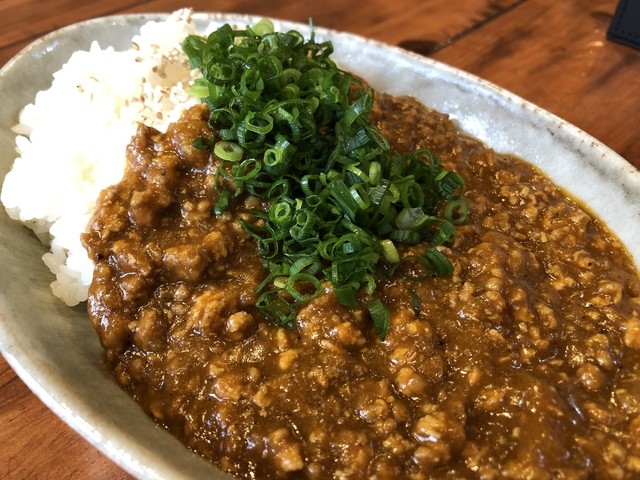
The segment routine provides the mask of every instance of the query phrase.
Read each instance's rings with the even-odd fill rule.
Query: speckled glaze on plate
[[[39,258],[46,250],[29,230],[8,218],[4,210],[0,208],[0,259],[3,269],[0,279],[0,349],[10,365],[42,401],[81,435],[134,476],[143,479],[221,479],[230,477],[192,453],[145,414],[117,384],[102,362],[102,351],[83,306],[68,308],[51,294],[49,284],[53,277]],[[482,140],[497,151],[513,153],[537,165],[605,220],[626,245],[640,267],[640,172],[604,145],[568,123],[485,81],[437,62],[357,36],[315,27],[316,39],[332,39],[335,47],[335,58],[341,65],[368,80],[376,89],[394,94],[410,94],[436,109],[449,114],[464,131]],[[25,49],[0,70],[0,178],[4,178],[15,158],[13,126],[22,107],[33,101],[36,91],[49,87],[51,79],[47,74],[58,70],[74,50],[87,49],[94,39],[103,47],[127,48],[132,37],[144,22],[166,18],[165,14],[109,16],[69,26],[45,36]],[[258,21],[257,17],[220,14],[195,14],[194,18],[201,31],[209,26],[227,22],[241,25]],[[308,37],[310,29],[305,25],[276,20],[274,24],[281,29],[295,28]]]

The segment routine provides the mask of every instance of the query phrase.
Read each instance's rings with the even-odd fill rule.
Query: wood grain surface
[[[97,16],[139,12],[169,12],[187,5],[197,11],[218,11],[256,14],[304,22],[312,17],[316,25],[358,34],[415,51],[482,77],[511,91],[578,126],[610,147],[640,169],[640,51],[608,41],[605,35],[617,4],[616,0],[415,0],[372,0],[356,4],[342,0],[324,0],[320,2],[297,2],[250,0],[193,1],[187,4],[170,0],[89,2],[82,0],[0,0],[0,66],[33,40],[60,27]],[[64,424],[31,393],[4,360],[0,358],[0,479],[125,479],[132,478]]]

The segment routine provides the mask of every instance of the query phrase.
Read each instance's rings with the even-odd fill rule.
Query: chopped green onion
[[[214,145],[214,149],[213,151],[214,155],[223,160],[232,162],[236,162],[241,160],[243,156],[244,152],[242,148],[236,143],[228,141],[219,141]]]
[[[322,267],[321,262],[317,259],[313,257],[301,257],[291,264],[290,270],[290,274],[294,275],[303,271],[311,275],[316,275],[320,271]]]
[[[385,259],[391,264],[396,264],[400,262],[400,257],[398,252],[392,240],[386,239],[380,242],[383,249],[383,254]]]
[[[318,295],[322,288],[319,280],[314,275],[303,273],[296,273],[287,278],[283,289],[288,293],[298,302],[304,302],[312,299]],[[301,284],[306,285],[311,287],[311,293],[303,293],[299,290]]]
[[[432,239],[432,244],[437,245],[441,245],[452,241],[455,234],[455,229],[454,225],[450,222],[443,219],[438,221],[439,227]]]
[[[296,314],[295,304],[280,296],[277,291],[268,291],[260,295],[256,301],[256,307],[259,312],[279,326],[284,327],[292,327]]]
[[[220,191],[219,197],[217,201],[214,206],[214,212],[216,215],[220,215],[228,208],[230,192],[226,190]]]
[[[369,168],[369,183],[374,186],[379,184],[381,179],[382,171],[380,162],[376,161],[371,161]]]
[[[194,97],[201,98],[205,98],[210,95],[210,91],[209,87],[206,83],[196,80],[191,86],[189,90],[190,95]]]
[[[245,118],[244,121],[247,130],[253,132],[263,135],[268,133],[272,130],[273,126],[273,118],[269,114],[258,112],[249,112]]]
[[[218,216],[228,208],[233,198],[246,194],[258,196],[267,209],[252,212],[258,222],[238,221],[245,231],[255,242],[268,274],[258,287],[257,310],[280,326],[292,326],[300,306],[320,293],[323,281],[330,282],[338,302],[348,307],[358,307],[360,298],[368,305],[377,334],[384,339],[389,327],[389,310],[380,300],[370,301],[376,289],[376,280],[389,271],[429,276],[450,274],[454,267],[445,255],[431,247],[452,242],[456,226],[468,222],[468,206],[462,198],[465,183],[457,173],[445,170],[437,156],[425,148],[404,154],[392,150],[385,136],[368,120],[374,105],[375,92],[352,75],[338,67],[332,59],[333,43],[316,41],[313,30],[308,41],[297,31],[275,32],[272,22],[266,19],[237,31],[225,24],[206,37],[188,36],[182,44],[192,67],[203,75],[194,82],[190,92],[206,103],[210,110],[209,122],[218,135],[212,139],[202,138],[193,143],[212,150],[219,161],[215,171],[217,200],[213,209]],[[422,256],[400,255],[398,246],[424,244],[428,249]]]
[[[427,221],[428,217],[424,212],[422,208],[415,207],[417,208],[405,208],[399,212],[396,218],[396,224],[399,229],[417,229],[421,226]]]
[[[334,200],[339,208],[343,211],[346,216],[352,220],[354,220],[359,207],[357,202],[352,195],[342,179],[338,178],[334,178],[328,186],[331,196]]]
[[[403,243],[413,245],[419,243],[420,239],[420,234],[414,230],[408,229],[398,229],[390,232],[389,237],[392,240]]]
[[[443,171],[435,177],[438,192],[443,198],[448,199],[459,198],[464,191],[464,180],[457,173],[450,171]]]
[[[454,269],[453,265],[449,259],[441,252],[435,248],[429,248],[423,255],[424,258],[426,258],[435,274],[440,276],[445,275],[449,275],[453,273]]]
[[[368,308],[374,327],[379,338],[384,342],[390,326],[390,313],[388,308],[380,299],[376,299],[368,304]]]
[[[421,306],[420,299],[416,292],[414,290],[410,290],[410,293],[412,301],[412,306],[413,312],[416,317],[419,317],[421,312]]]
[[[448,220],[455,225],[459,225],[467,223],[469,216],[469,212],[468,205],[466,201],[462,199],[457,199],[449,202],[446,206],[444,210],[444,217]]]
[[[341,304],[346,306],[355,308],[359,306],[357,298],[357,293],[356,289],[349,285],[340,285],[338,286],[334,286],[334,293],[336,297]]]
[[[260,20],[250,28],[256,35],[261,36],[274,32],[274,26],[272,21],[268,19],[264,18]]]

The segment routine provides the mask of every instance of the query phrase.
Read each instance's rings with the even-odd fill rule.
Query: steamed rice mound
[[[79,239],[95,207],[95,202],[101,190],[119,181],[125,167],[125,149],[140,122],[165,132],[167,124],[176,121],[183,109],[199,101],[187,94],[192,75],[187,58],[180,48],[183,39],[196,31],[191,19],[191,10],[180,10],[171,15],[166,22],[149,22],[133,37],[131,49],[119,51],[93,43],[88,51],[75,51],[67,63],[55,74],[50,89],[38,93],[34,101],[23,109],[16,127],[16,150],[18,155],[10,172],[5,177],[0,198],[11,218],[22,222],[31,228],[41,241],[51,248],[42,259],[57,278],[51,285],[53,293],[71,306],[86,300],[94,266]]]

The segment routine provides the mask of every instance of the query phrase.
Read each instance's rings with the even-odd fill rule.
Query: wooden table
[[[65,25],[97,16],[138,12],[169,12],[188,5],[200,12],[214,7],[218,11],[249,13],[305,22],[312,17],[316,25],[355,33],[407,48],[480,76],[501,86],[569,121],[606,144],[640,169],[640,51],[608,41],[606,34],[618,0],[456,0],[371,0],[355,3],[339,0],[324,0],[320,2],[287,2],[280,0],[219,0],[215,2],[196,0],[186,4],[172,0],[111,0],[107,2],[87,2],[83,0],[0,0],[0,65],[4,64],[23,47],[40,36]],[[61,479],[65,478],[122,479],[130,477],[63,423],[38,400],[17,377],[4,360],[0,358],[0,477],[6,479]]]

